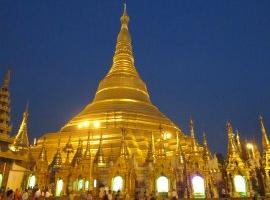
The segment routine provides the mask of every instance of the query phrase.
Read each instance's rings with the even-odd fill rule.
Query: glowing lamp
[[[98,121],[94,121],[93,124],[95,128],[99,128],[100,126],[100,122]]]
[[[192,186],[194,194],[194,195],[199,197],[200,195],[201,197],[205,196],[205,190],[204,179],[200,176],[194,176],[192,179]]]
[[[246,194],[247,191],[246,186],[246,182],[244,177],[240,175],[236,175],[235,177],[234,175],[234,185],[235,191],[239,193]]]
[[[81,123],[79,123],[78,126],[79,130],[80,129],[83,127]]]
[[[0,174],[0,187],[2,187],[3,176],[4,175]]]
[[[55,196],[59,197],[61,194],[63,188],[63,184],[64,184],[62,179],[59,179],[58,181],[57,179],[56,190]]]
[[[34,187],[36,184],[36,177],[34,175],[30,175],[28,181],[28,187],[30,188],[34,188]]]
[[[113,178],[112,190],[115,191],[119,191],[120,190],[121,191],[123,187],[123,178],[121,176],[117,176]]]
[[[169,189],[169,183],[168,178],[164,176],[160,176],[157,180],[156,185],[157,183],[157,189],[158,193],[168,193]]]
[[[85,190],[89,190],[89,181],[87,181],[89,180],[85,181]]]
[[[84,121],[83,123],[83,127],[88,127],[89,125],[89,121]]]
[[[93,185],[95,189],[97,186],[97,181],[98,180],[94,179],[94,182]]]
[[[247,148],[253,150],[253,144],[251,143],[247,143],[246,146]]]
[[[80,179],[78,182],[78,190],[82,190],[83,188],[83,179]]]

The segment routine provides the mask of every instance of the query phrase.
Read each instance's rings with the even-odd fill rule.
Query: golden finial
[[[145,160],[145,162],[151,163],[153,162],[154,164],[155,160],[155,152],[154,145],[155,147],[154,141],[154,137],[152,132],[151,137],[148,148],[147,156]]]
[[[233,135],[233,129],[231,123],[228,121],[226,125],[227,129],[228,136],[232,137]]]
[[[209,150],[207,139],[206,133],[204,131],[203,133],[203,144],[204,154],[204,158],[205,160],[209,160],[211,156],[211,154]]]
[[[192,139],[192,145],[194,152],[197,152],[198,150],[197,141],[196,143],[194,128],[194,123],[191,117],[189,124],[190,128],[190,135]]]
[[[124,8],[123,13],[120,20],[122,25],[121,28],[125,28],[128,29],[129,15],[128,17],[126,3],[124,3]]]
[[[234,138],[233,128],[231,123],[228,121],[226,125],[227,129],[228,143],[228,154],[233,154],[237,152],[236,150],[236,146]]]
[[[8,69],[4,77],[3,83],[3,87],[8,88],[9,86],[10,81],[11,71],[12,70]]]
[[[208,146],[207,137],[205,132],[203,132],[203,144],[204,146]]]
[[[192,138],[195,138],[194,127],[194,123],[191,117],[189,124],[190,130],[190,134]]]
[[[87,144],[85,152],[84,157],[88,159],[91,159],[91,154],[90,139],[90,131],[88,134]]]
[[[184,155],[183,154],[181,144],[180,146],[179,132],[177,132],[176,135],[176,141],[177,139],[176,143],[177,141],[176,153],[177,159],[180,163],[181,164],[185,163],[184,162]]]
[[[270,145],[268,136],[264,125],[263,118],[262,116],[259,116],[260,125],[261,129],[262,137],[262,145],[264,150],[270,149]]]
[[[124,13],[126,13],[126,9],[127,5],[125,1],[124,6]]]
[[[46,138],[47,137],[44,137],[42,145],[42,147],[41,151],[39,155],[39,161],[43,162],[47,162],[47,154],[45,146]]]
[[[238,150],[241,152],[242,152],[241,142],[240,139],[240,135],[238,129],[236,129],[235,133],[236,131],[235,138]]]

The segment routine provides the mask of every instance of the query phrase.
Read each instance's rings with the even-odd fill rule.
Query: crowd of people
[[[131,197],[127,194],[122,194],[120,190],[116,192],[104,187],[102,187],[97,190],[93,191],[92,190],[88,191],[73,192],[73,191],[68,192],[65,194],[61,195],[61,199],[74,200],[128,200],[132,199],[137,200],[149,200],[166,199],[177,200],[178,198],[177,193],[174,189],[169,196],[170,197],[157,195],[155,192],[149,194],[146,192],[136,192],[134,196]],[[36,186],[36,187],[23,190],[17,189],[15,191],[11,189],[4,190],[4,188],[0,188],[0,200],[34,200],[53,199],[55,198],[52,193],[51,189],[45,188],[41,189]]]
[[[49,199],[52,195],[51,190],[46,188],[41,190],[40,188],[36,187],[33,188],[25,189],[24,190],[16,189],[15,191],[11,189],[7,188],[5,191],[4,188],[1,188],[0,191],[0,200],[32,200],[45,199]]]

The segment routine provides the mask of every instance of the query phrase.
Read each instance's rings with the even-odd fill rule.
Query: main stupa
[[[132,45],[132,41],[128,25],[130,19],[125,8],[120,20],[122,25],[118,34],[112,65],[108,73],[100,82],[93,100],[78,114],[62,127],[60,131],[55,133],[48,133],[42,136],[38,141],[36,145],[40,147],[46,137],[46,145],[48,148],[48,160],[52,160],[53,155],[57,146],[57,141],[60,137],[60,146],[64,147],[70,136],[73,145],[77,146],[79,139],[85,142],[90,134],[91,141],[91,149],[98,149],[100,139],[102,136],[102,143],[105,155],[112,152],[117,156],[120,150],[120,141],[124,131],[128,147],[132,153],[141,155],[146,154],[148,143],[153,134],[156,138],[160,138],[162,134],[166,133],[168,137],[168,144],[170,141],[174,147],[176,143],[176,132],[185,137],[179,128],[152,103],[146,85],[139,75],[135,66]]]

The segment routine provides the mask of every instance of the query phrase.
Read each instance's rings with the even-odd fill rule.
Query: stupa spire
[[[71,141],[71,137],[69,137],[68,141],[65,146],[64,149],[63,149],[66,154],[67,154],[65,163],[66,165],[70,164],[69,157],[70,153],[73,153],[74,151],[73,145],[72,145]]]
[[[112,74],[124,73],[128,75],[131,75],[138,76],[138,74],[134,65],[134,60],[132,46],[132,42],[131,37],[129,31],[128,24],[130,19],[127,12],[126,4],[124,4],[124,8],[123,13],[120,19],[121,23],[121,26],[120,31],[118,35],[117,40],[115,51],[113,59],[113,63],[111,68],[108,74],[108,76]]]
[[[3,82],[3,88],[9,88],[10,80],[11,70],[8,69],[4,77]]]
[[[233,154],[237,153],[236,145],[235,143],[233,130],[232,126],[230,122],[227,122],[227,129],[228,145],[228,153],[229,155],[233,155]]]
[[[211,156],[211,154],[209,150],[207,139],[206,133],[204,131],[203,136],[203,142],[204,154],[205,160],[209,160]]]
[[[242,151],[241,141],[240,138],[240,134],[238,130],[236,130],[235,139],[236,145],[237,147],[239,152],[241,153]]]
[[[154,164],[155,160],[155,147],[154,136],[152,132],[151,137],[148,148],[147,156],[145,162],[153,162]]]
[[[190,134],[192,141],[192,147],[194,152],[197,152],[198,150],[198,146],[196,141],[194,128],[194,124],[192,119],[191,118],[189,124],[190,130]]]
[[[127,159],[129,158],[129,152],[128,148],[126,144],[125,137],[125,129],[123,128],[121,128],[122,135],[121,140],[120,153],[120,157]]]
[[[264,125],[263,118],[264,117],[260,116],[259,117],[260,124],[262,136],[262,145],[264,150],[266,150],[270,149],[270,145],[269,140],[267,133],[267,132]]]
[[[180,144],[179,133],[177,133],[176,136],[177,137],[176,140],[177,138],[176,153],[177,159],[180,163],[181,164],[185,163],[184,162],[184,157],[182,149]]]
[[[99,143],[99,147],[96,153],[95,157],[94,162],[97,166],[98,167],[105,167],[106,165],[106,163],[104,157],[102,145],[103,137],[102,139],[102,134],[101,134]]]
[[[86,159],[90,159],[91,161],[91,155],[90,140],[90,133],[88,133],[88,136],[86,149],[84,154],[84,158]]]
[[[14,149],[16,151],[23,149],[28,149],[29,147],[28,130],[28,118],[29,114],[28,109],[29,105],[27,102],[25,110],[23,114],[23,118],[19,129],[18,132],[15,137],[14,141],[12,145],[12,149]]]
[[[73,166],[77,166],[81,160],[83,155],[83,152],[82,141],[83,140],[79,139],[78,144],[78,146],[75,154],[73,158],[72,163]]]
[[[46,138],[47,137],[44,137],[42,145],[41,151],[39,155],[39,160],[38,158],[39,162],[47,162],[47,154],[45,146]]]
[[[60,136],[58,140],[58,145],[57,150],[54,156],[53,160],[51,164],[52,168],[55,169],[60,168],[62,164],[61,150],[60,143]]]

